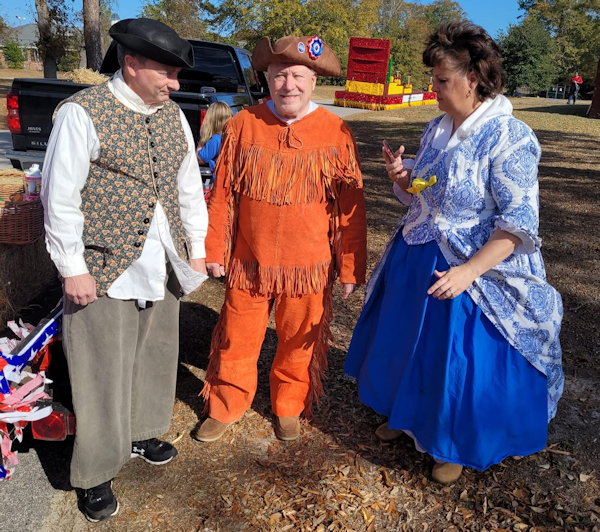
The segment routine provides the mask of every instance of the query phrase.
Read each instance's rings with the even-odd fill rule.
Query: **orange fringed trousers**
[[[274,305],[278,347],[270,374],[270,385],[272,409],[276,416],[299,416],[303,411],[310,416],[313,399],[322,394],[321,377],[327,366],[326,352],[330,338],[329,326],[330,310],[330,289],[314,294],[291,297],[285,294],[253,295],[248,291],[228,287],[218,323],[213,333],[211,355],[203,396],[208,399],[209,416],[224,423],[230,423],[239,419],[252,403],[257,387],[257,363],[264,338],[270,313]]]

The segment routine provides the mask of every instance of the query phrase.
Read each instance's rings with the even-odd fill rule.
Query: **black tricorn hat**
[[[109,35],[120,44],[145,57],[166,65],[186,67],[193,67],[194,63],[193,50],[191,45],[187,40],[180,38],[176,31],[165,24],[156,20],[145,18],[125,19],[114,24],[109,31]]]

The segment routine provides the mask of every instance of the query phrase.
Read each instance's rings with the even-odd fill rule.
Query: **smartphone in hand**
[[[390,160],[390,162],[395,160],[395,156],[388,143],[384,138],[383,141],[383,147],[388,156]]]

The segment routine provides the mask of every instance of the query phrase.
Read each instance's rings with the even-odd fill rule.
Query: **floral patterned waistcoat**
[[[155,114],[147,115],[135,112],[121,103],[110,91],[105,83],[81,91],[63,102],[77,103],[84,108],[92,120],[100,142],[100,154],[98,159],[91,162],[86,184],[81,192],[81,211],[84,216],[83,242],[85,247],[85,258],[90,274],[96,279],[98,296],[104,295],[115,280],[141,256],[144,243],[153,218],[157,201],[161,203],[167,217],[170,231],[176,250],[182,259],[189,260],[190,246],[180,218],[177,173],[187,153],[188,143],[181,121],[179,106],[169,100]]]

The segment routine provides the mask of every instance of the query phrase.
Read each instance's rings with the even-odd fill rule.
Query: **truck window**
[[[233,57],[228,50],[205,47],[194,46],[194,55],[195,63],[192,69],[186,68],[182,69],[178,77],[180,82],[182,91],[193,92],[200,92],[202,86],[208,86],[216,88],[220,92],[237,92],[240,81]]]
[[[244,77],[251,92],[268,92],[266,79],[263,73],[254,70],[251,63],[251,57],[247,54],[243,52],[238,52],[239,56],[240,64],[242,68]]]

